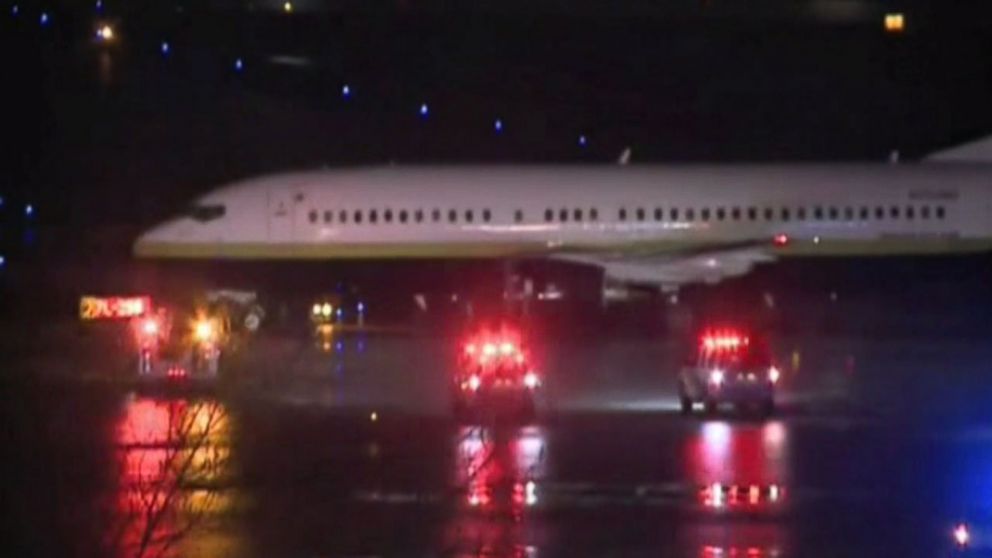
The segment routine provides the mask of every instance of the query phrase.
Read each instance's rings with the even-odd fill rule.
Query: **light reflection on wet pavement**
[[[15,456],[10,502],[36,500],[22,509],[17,538],[43,554],[85,551],[117,556],[382,555],[520,556],[625,554],[694,556],[943,555],[950,551],[948,527],[961,518],[988,516],[982,494],[988,495],[987,417],[974,387],[954,386],[955,369],[972,367],[981,353],[917,353],[915,367],[886,372],[882,354],[900,355],[848,342],[819,342],[818,355],[788,377],[782,411],[769,421],[750,416],[680,417],[674,409],[671,380],[661,370],[671,358],[669,346],[641,346],[640,356],[629,356],[637,342],[583,348],[565,347],[545,365],[550,390],[536,424],[490,423],[458,426],[448,417],[443,347],[422,338],[388,336],[332,339],[330,346],[305,344],[284,367],[249,370],[237,387],[206,394],[141,390],[116,397],[91,386],[21,387],[37,422],[25,423],[17,405],[8,405],[4,418],[12,428],[11,448],[33,441],[42,448],[33,455]],[[939,390],[944,404],[908,413],[899,399]],[[613,350],[627,354],[623,368],[603,369]],[[642,403],[626,410],[611,403],[625,398]],[[845,366],[852,351],[859,352],[857,370]],[[944,377],[926,374],[943,359]],[[58,513],[39,502],[59,501]]]

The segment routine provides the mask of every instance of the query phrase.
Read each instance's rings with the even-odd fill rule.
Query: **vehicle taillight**
[[[705,334],[702,338],[702,344],[704,349],[708,351],[730,350],[731,351],[740,349],[749,345],[750,341],[748,337],[729,332],[717,332]]]

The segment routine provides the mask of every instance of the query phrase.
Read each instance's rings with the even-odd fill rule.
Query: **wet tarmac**
[[[542,359],[546,390],[536,422],[527,425],[500,420],[462,426],[450,418],[447,385],[449,341],[392,332],[379,335],[348,334],[328,341],[260,340],[239,375],[207,390],[169,390],[95,381],[100,374],[8,382],[2,407],[8,476],[3,488],[8,519],[2,544],[9,555],[224,556],[943,556],[958,552],[950,535],[956,522],[967,521],[974,531],[969,552],[982,552],[980,525],[989,517],[992,411],[985,406],[990,350],[979,343],[942,340],[778,339],[777,352],[785,370],[779,411],[769,420],[726,412],[713,416],[680,417],[674,395],[673,344],[621,339],[547,346]]]

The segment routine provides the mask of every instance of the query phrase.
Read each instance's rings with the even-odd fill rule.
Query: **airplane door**
[[[268,234],[270,242],[292,242],[294,237],[295,213],[292,200],[292,194],[288,188],[273,188],[268,190]]]

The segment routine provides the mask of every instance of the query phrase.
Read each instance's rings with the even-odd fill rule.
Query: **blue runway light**
[[[343,315],[343,311],[341,307],[338,307],[336,310],[336,317],[340,319]]]
[[[20,11],[19,5],[15,4],[16,5],[13,5],[11,9],[11,14],[16,17],[19,13],[19,9]]]
[[[160,45],[160,51],[163,56],[165,56],[169,54],[171,49],[170,44],[166,41],[162,41]]]
[[[40,25],[44,26],[48,25],[48,24],[50,20],[49,14],[46,12],[42,12],[40,15],[39,19]]]
[[[365,306],[363,302],[358,302],[357,307],[357,312],[360,313],[364,313],[365,309]]]
[[[243,71],[244,67],[244,63],[242,59],[240,57],[236,59],[234,63],[234,67],[235,71],[239,72]]]
[[[1,255],[0,256],[0,268],[4,268],[6,263],[5,256]]]
[[[587,137],[583,134],[578,137],[578,145],[583,148],[587,146],[588,142],[588,141]]]
[[[26,204],[25,206],[24,213],[25,211],[25,216],[29,217],[33,216],[35,212],[35,207],[31,204]]]
[[[419,114],[422,118],[426,118],[429,114],[429,108],[427,104],[428,103],[422,103],[419,108]]]
[[[342,97],[346,99],[351,97],[352,92],[349,84],[344,84],[341,89],[341,91]]]
[[[95,5],[95,9],[98,11],[102,10],[103,6],[103,1],[101,0],[96,0]]]
[[[502,132],[503,128],[503,123],[501,119],[497,118],[494,123],[494,131],[498,134]]]

